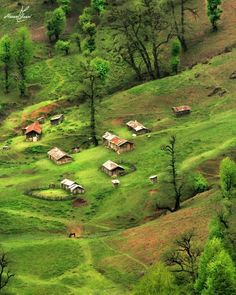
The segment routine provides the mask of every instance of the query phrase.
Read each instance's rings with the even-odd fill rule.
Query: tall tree
[[[0,60],[3,65],[4,79],[5,89],[5,93],[9,93],[9,85],[10,87],[9,78],[9,73],[12,63],[12,42],[9,36],[7,35],[5,35],[1,38],[0,43]]]
[[[13,50],[14,52],[14,56],[16,63],[18,71],[19,88],[21,96],[25,96],[26,92],[26,85],[27,71],[27,67],[29,64],[32,57],[33,50],[32,43],[30,38],[30,34],[27,28],[23,27],[18,30],[15,38]]]
[[[236,165],[234,161],[227,157],[228,158],[223,159],[220,166],[220,179],[221,189],[224,197],[228,197],[229,198],[232,194],[233,190],[236,185]]]
[[[180,44],[179,40],[175,40],[172,42],[171,53],[171,68],[173,73],[177,74],[178,72],[180,61],[181,46],[181,42]]]
[[[223,11],[219,6],[221,5],[222,1],[220,0],[207,0],[207,14],[210,21],[211,22],[213,31],[217,31],[218,30],[218,26],[217,24],[221,17],[221,15]]]
[[[63,32],[65,28],[66,24],[66,18],[64,10],[60,7],[51,12],[46,13],[45,26],[46,24],[47,34],[48,36],[50,41],[52,41],[54,37],[56,41],[58,40],[60,36]]]
[[[58,5],[62,8],[66,15],[67,14],[71,11],[71,0],[57,0]]]
[[[85,95],[89,100],[90,104],[90,118],[91,138],[93,143],[96,147],[98,144],[96,129],[96,102],[97,98],[101,97],[103,87],[108,75],[110,68],[109,62],[103,59],[97,57],[85,62],[81,66],[82,73],[81,74],[81,80],[83,83],[83,87],[84,87],[83,91]]]
[[[168,144],[162,147],[163,151],[166,152],[169,157],[170,157],[170,161],[169,166],[170,166],[171,182],[175,195],[175,203],[173,208],[169,207],[160,207],[158,204],[156,208],[169,210],[171,213],[180,209],[180,202],[182,194],[183,184],[183,182],[179,180],[178,174],[177,171],[177,167],[176,148],[176,136],[174,135],[170,137],[169,144]]]
[[[1,253],[0,258],[0,292],[1,294],[1,290],[7,286],[10,280],[14,275],[9,269],[9,261],[7,257],[6,253]]]
[[[161,77],[160,60],[160,54],[163,47],[166,43],[168,43],[172,35],[172,31],[168,20],[165,16],[159,2],[152,0],[141,0],[138,6],[135,6],[130,8],[119,7],[115,9],[113,7],[107,12],[107,17],[114,20],[110,26],[112,30],[113,37],[116,43],[115,48],[121,58],[130,65],[137,75],[139,79],[143,76],[140,73],[140,61],[142,61],[142,67],[144,67],[146,71],[146,76],[151,79],[156,79]]]
[[[196,17],[197,15],[197,11],[196,7],[192,7],[192,1],[188,0],[182,0],[178,1],[172,0],[166,0],[168,12],[171,14],[171,17],[176,36],[179,40],[184,51],[187,51],[188,48],[186,38],[186,32],[189,27],[189,25],[186,20],[186,13],[189,12]]]

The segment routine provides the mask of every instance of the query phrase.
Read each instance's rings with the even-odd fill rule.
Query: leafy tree
[[[176,75],[178,72],[178,70],[180,62],[181,45],[182,44],[178,41],[180,40],[175,40],[172,42],[171,53],[171,66],[172,70]]]
[[[62,8],[66,15],[67,14],[71,11],[71,0],[57,0],[58,5]]]
[[[209,186],[207,179],[200,173],[196,173],[193,178],[193,185],[194,193],[196,193],[197,194],[205,191],[208,190]]]
[[[103,0],[91,0],[91,7],[95,9],[98,13],[101,13],[105,8],[106,2]]]
[[[65,55],[68,55],[69,53],[70,46],[70,42],[68,41],[58,40],[56,44],[56,50],[59,51],[64,52]]]
[[[76,43],[76,44],[78,48],[80,53],[82,51],[81,46],[81,39],[82,39],[80,34],[77,33],[73,35],[73,39]]]
[[[26,71],[27,67],[29,64],[32,57],[33,50],[32,43],[31,41],[29,32],[27,28],[23,27],[18,30],[15,38],[13,50],[16,63],[18,71],[19,87],[21,97],[22,96],[24,96],[26,92],[26,76],[27,72]]]
[[[66,24],[66,18],[65,13],[61,7],[59,7],[52,12],[46,13],[46,24],[47,32],[50,42],[54,36],[55,40],[58,40],[60,35],[62,34],[65,28]]]
[[[236,165],[234,161],[227,157],[228,158],[223,159],[220,166],[220,177],[221,189],[224,197],[230,197],[232,194],[234,187],[236,184]]]
[[[85,95],[90,101],[90,118],[91,138],[93,143],[96,147],[98,145],[98,141],[96,133],[96,116],[95,118],[96,110],[96,99],[101,97],[102,92],[102,88],[107,78],[110,68],[109,62],[101,58],[97,57],[91,60],[85,61],[81,66],[82,73],[80,78],[83,83],[84,90],[83,91]]]
[[[162,264],[160,263],[155,266],[151,268],[148,272],[140,281],[135,288],[134,293],[134,295],[164,295],[175,294],[175,295],[179,294],[178,290],[178,286],[175,283],[175,279],[172,273],[168,271],[168,269]]]
[[[169,165],[171,169],[170,168],[171,180],[171,184],[172,184],[175,195],[175,203],[174,208],[168,207],[160,207],[157,203],[157,208],[160,209],[165,209],[171,212],[172,212],[176,211],[180,209],[180,202],[182,194],[183,184],[182,180],[180,183],[177,171],[177,167],[176,148],[176,135],[170,137],[169,144],[168,144],[162,147],[162,150],[168,154],[170,158],[170,162]]]
[[[1,38],[0,43],[0,60],[3,65],[4,79],[5,89],[5,93],[9,93],[9,85],[10,87],[9,78],[9,73],[12,63],[12,42],[9,36],[7,35],[5,35]]]
[[[201,294],[206,295],[229,295],[236,294],[236,270],[232,260],[229,254],[223,249],[218,253],[214,257],[207,266],[207,275],[205,284]]]
[[[14,277],[14,274],[10,272],[9,268],[8,270],[9,265],[9,261],[7,257],[6,253],[1,253],[0,258],[0,292],[1,294],[1,290],[7,286],[11,278]]]
[[[129,8],[118,7],[108,11],[107,16],[109,19],[114,21],[109,25],[111,27],[115,45],[115,51],[136,73],[139,79],[143,77],[143,76],[139,69],[145,68],[145,75],[152,79],[156,79],[161,77],[160,60],[160,54],[163,47],[169,41],[172,36],[172,32],[169,21],[166,17],[160,5],[160,2],[152,0],[141,0],[139,6],[133,6]]]
[[[211,22],[213,31],[217,31],[218,29],[217,23],[220,19],[221,15],[223,11],[222,10],[219,6],[221,5],[222,1],[220,0],[207,0],[207,14],[210,21]]]

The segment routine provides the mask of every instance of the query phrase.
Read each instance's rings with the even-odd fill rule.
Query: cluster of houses
[[[30,141],[34,142],[39,141],[42,135],[42,125],[45,121],[45,117],[39,117],[35,122],[27,126],[22,128],[22,132],[24,136],[25,134],[26,140],[26,141]],[[64,115],[62,114],[58,114],[60,115],[53,116],[50,120],[51,125],[57,125],[63,122],[64,118]]]
[[[114,151],[119,154],[126,152],[131,151],[135,148],[135,144],[128,140],[122,138],[110,132],[106,132],[102,137],[104,146]],[[113,178],[112,183],[115,188],[121,183],[118,179],[113,179],[116,177],[125,174],[125,168],[118,164],[110,160],[108,160],[102,165],[101,170],[108,175]],[[40,117],[37,121],[22,129],[27,141],[38,141],[41,137],[42,133],[42,129],[41,125],[44,121],[44,117]],[[69,163],[73,161],[72,157],[67,153],[57,147],[55,147],[47,153],[49,159],[58,165]],[[73,181],[68,179],[64,179],[61,183],[61,188],[65,189],[74,195],[81,194],[85,192],[84,188],[79,184]],[[142,135],[151,132],[151,130],[147,128],[136,120],[133,120],[126,123],[127,128],[132,131],[134,136]],[[180,106],[178,107],[173,107],[172,110],[176,116],[180,116],[188,114],[191,112],[191,108],[188,106]],[[64,121],[64,115],[60,114],[55,116],[50,119],[51,125],[57,125]],[[149,178],[152,183],[157,183],[157,175],[153,175],[149,177]]]

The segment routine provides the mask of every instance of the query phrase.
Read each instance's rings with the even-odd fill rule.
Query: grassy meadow
[[[186,70],[176,75],[134,86],[134,75],[123,63],[114,66],[106,86],[107,95],[97,102],[97,129],[100,145],[96,147],[91,146],[89,128],[89,104],[77,95],[81,88],[77,75],[82,55],[73,47],[71,54],[66,57],[54,54],[48,59],[48,45],[43,26],[43,15],[49,7],[38,1],[24,1],[24,5],[30,4],[32,17],[29,24],[35,47],[33,63],[29,68],[27,98],[20,98],[14,84],[9,95],[0,94],[1,114],[0,143],[0,247],[8,253],[15,276],[10,283],[6,294],[29,295],[55,294],[60,295],[129,295],[140,278],[161,256],[178,234],[194,228],[201,245],[207,238],[209,221],[219,207],[219,164],[221,159],[227,155],[236,160],[236,81],[229,78],[236,68],[236,50],[219,55],[227,45],[231,48],[236,26],[227,27],[229,20],[225,19],[219,34],[211,37],[201,4],[205,1],[200,1],[199,19],[191,21],[198,24],[202,33],[195,31],[189,36],[191,48],[183,57],[182,68]],[[177,151],[178,167],[185,181],[182,209],[177,212],[160,216],[155,204],[172,205],[173,193],[166,184],[168,177],[168,158],[161,148],[167,143],[171,135],[177,135]],[[50,185],[58,185],[63,178],[69,178],[81,184],[85,189],[85,194],[79,196],[86,201],[83,205],[75,206],[74,200],[68,200],[65,192],[59,189],[39,190]],[[120,155],[102,146],[102,136],[108,130],[135,143],[135,150]],[[41,140],[34,143],[25,141],[21,128],[43,114],[47,115]],[[128,169],[127,174],[120,177],[120,187],[113,188],[110,177],[101,171],[101,166],[107,159],[128,167],[135,167],[135,171]],[[210,182],[210,190],[189,199],[189,179],[195,171],[200,171]],[[47,158],[47,153],[55,145],[72,155],[73,163],[57,166]],[[69,18],[64,39],[76,30],[77,18],[89,1],[73,1],[73,12]],[[17,1],[5,1],[0,13],[1,35],[9,30],[14,31],[12,21],[4,21],[3,17],[10,8],[15,11]],[[134,137],[125,124],[130,120],[137,120],[152,130],[151,134]],[[106,49],[113,43],[109,31],[99,31],[97,38],[106,40],[99,49],[108,59],[113,53]],[[178,105],[189,105],[192,109],[191,115],[176,118],[173,114],[171,108]],[[66,120],[58,126],[50,126],[50,116],[63,112]],[[232,20],[235,14],[230,10],[235,7],[234,1],[224,1],[224,8]],[[37,190],[42,199],[27,195],[28,190]],[[156,173],[158,177],[158,184],[152,184],[148,178]],[[71,153],[74,146],[81,146],[80,153]],[[75,232],[78,238],[69,240],[68,234]],[[205,61],[189,69],[196,60]],[[224,91],[223,96],[213,91],[217,88]],[[60,200],[44,200],[57,196]],[[5,145],[9,145],[8,151],[1,148]],[[230,33],[224,38],[226,29]],[[217,49],[210,43],[215,42]]]

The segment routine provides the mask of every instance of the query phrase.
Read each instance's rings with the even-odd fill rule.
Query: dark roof
[[[33,131],[37,133],[37,134],[41,134],[42,132],[42,128],[39,122],[37,121],[35,122],[34,123],[30,125],[25,128],[24,127],[25,133],[26,135],[31,132]]]

